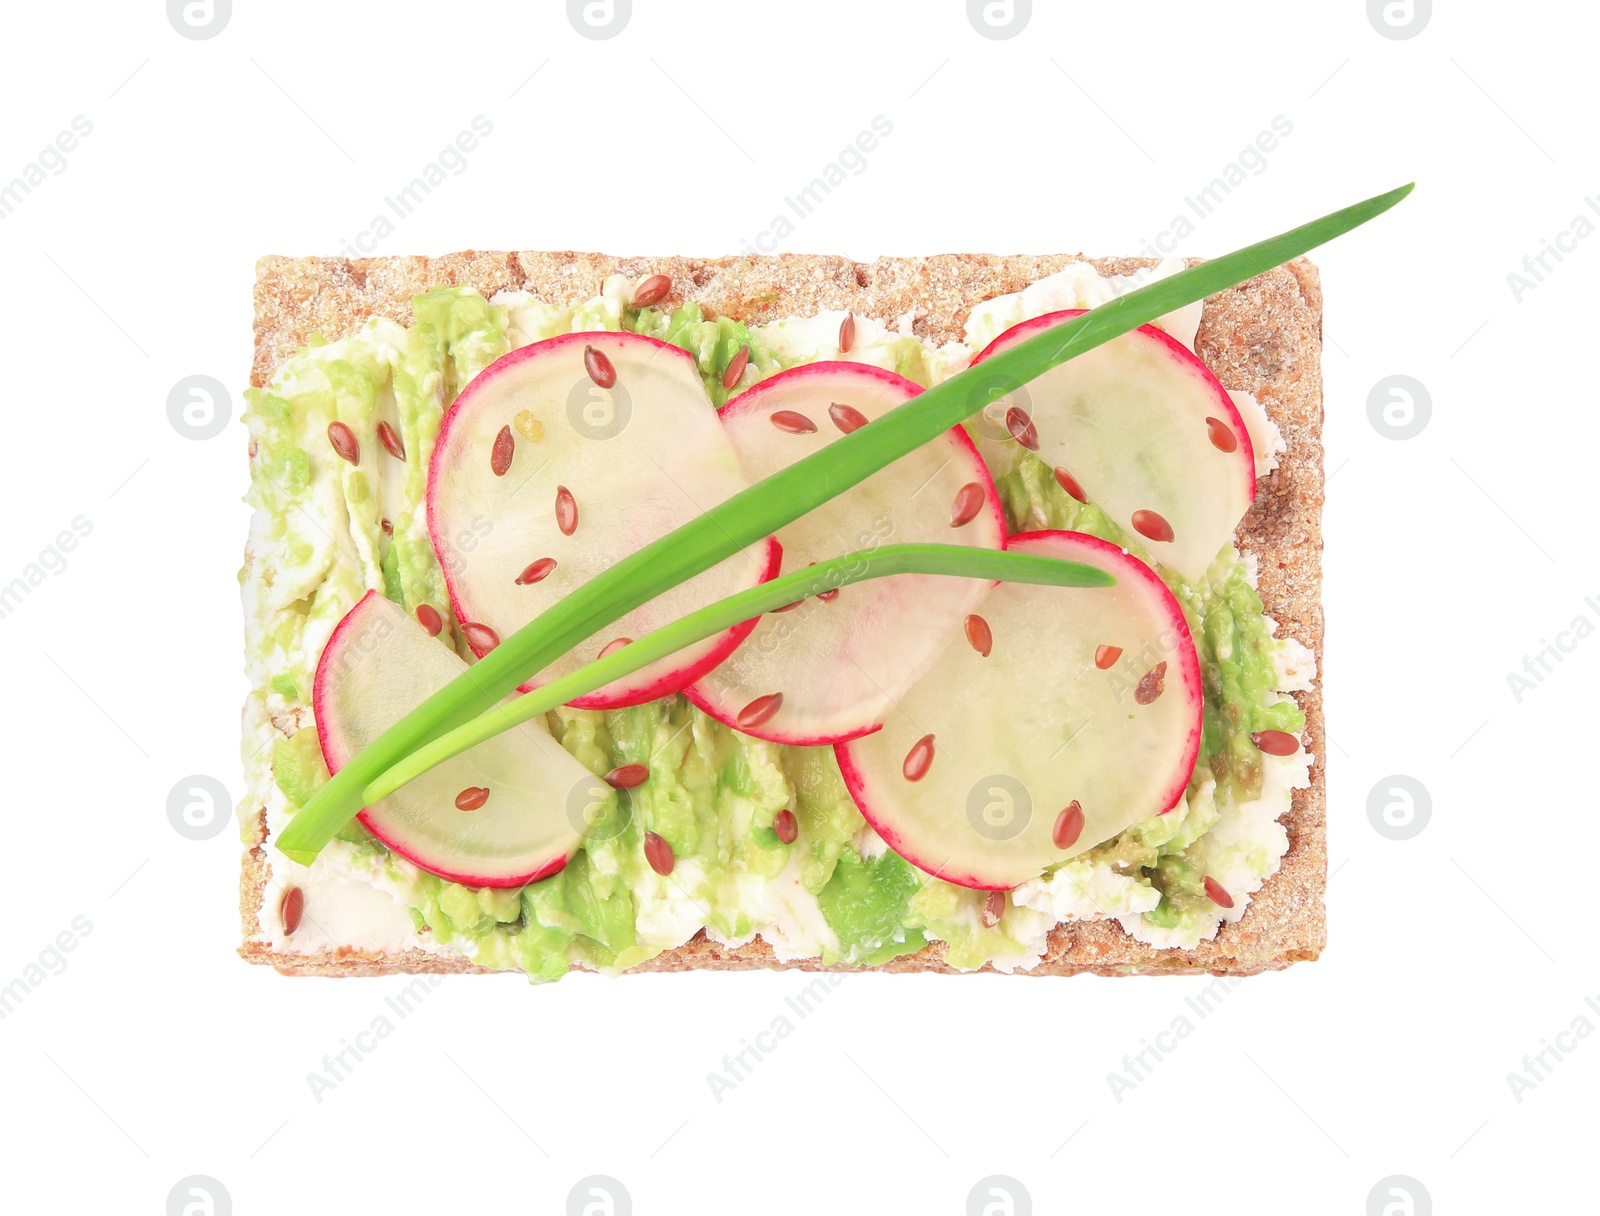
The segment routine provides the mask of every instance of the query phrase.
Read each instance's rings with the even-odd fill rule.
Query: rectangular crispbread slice
[[[1074,262],[1089,261],[1101,274],[1125,274],[1152,263],[1145,259],[963,254],[857,262],[821,254],[723,258],[620,258],[588,253],[461,253],[437,257],[385,257],[360,260],[268,257],[258,262],[255,292],[255,356],[251,383],[264,386],[275,367],[316,332],[331,340],[351,334],[374,314],[409,323],[412,297],[447,283],[471,285],[486,296],[519,288],[552,305],[577,305],[596,295],[607,275],[668,274],[674,283],[669,303],[692,299],[707,313],[755,323],[827,309],[845,309],[891,326],[911,312],[917,336],[937,343],[960,339],[969,310],[985,299],[1015,291]],[[1239,547],[1258,558],[1262,601],[1285,635],[1314,650],[1320,674],[1323,646],[1320,519],[1323,500],[1321,348],[1321,291],[1316,268],[1302,259],[1206,300],[1196,351],[1227,387],[1253,393],[1280,428],[1288,445],[1278,470],[1260,481],[1256,502],[1238,529]],[[1290,845],[1281,867],[1252,899],[1243,918],[1192,950],[1154,949],[1127,936],[1114,920],[1070,922],[1053,929],[1043,961],[1025,974],[1253,974],[1317,958],[1325,942],[1324,888],[1326,879],[1324,737],[1321,692],[1295,694],[1307,717],[1305,748],[1315,755],[1310,788],[1295,791],[1286,823]],[[266,877],[263,812],[255,816],[256,846],[244,854],[241,895],[245,958],[289,973],[338,976],[483,971],[469,961],[415,950],[387,954],[346,948],[305,955],[277,953],[257,938]],[[761,939],[733,949],[701,935],[633,970],[822,968],[817,962],[780,963]],[[876,970],[947,972],[941,942]]]

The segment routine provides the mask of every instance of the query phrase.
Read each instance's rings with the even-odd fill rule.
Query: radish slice
[[[960,886],[1006,890],[1176,805],[1190,780],[1201,740],[1202,685],[1198,659],[1183,613],[1170,591],[1147,566],[1106,541],[1073,532],[1036,532],[1013,536],[1007,548],[1097,565],[1118,578],[1115,587],[1088,589],[1000,584],[981,605],[992,649],[987,659],[972,646],[950,646],[897,705],[881,731],[835,748],[845,780],[864,816],[892,848],[925,871]]]
[[[488,627],[503,639],[611,565],[749,486],[705,391],[694,360],[682,349],[637,334],[584,331],[525,346],[499,359],[475,378],[443,418],[429,473],[428,522],[458,619]],[[606,646],[650,632],[699,608],[775,576],[781,556],[770,537],[648,602],[596,634],[525,684],[524,691],[594,660]],[[753,626],[745,624],[672,655],[573,703],[598,709],[633,704],[674,693],[726,658]],[[481,657],[485,640],[481,630],[464,630],[468,643]]]
[[[737,652],[685,693],[709,715],[756,737],[789,744],[830,744],[876,730],[891,706],[955,637],[988,588],[980,581],[927,575],[901,575],[849,586],[764,617]],[[1000,549],[1005,545],[1004,518],[989,475],[966,434],[959,426],[897,461],[777,533],[787,569],[888,542],[942,542]],[[722,420],[747,473],[755,480],[773,474],[909,400],[919,388],[890,371],[853,362],[823,362],[796,367],[765,380],[726,405]]]
[[[604,800],[606,788],[535,721],[497,736],[436,767],[358,815],[361,822],[395,853],[444,878],[478,887],[516,887],[558,873],[578,847],[589,799]],[[337,772],[350,758],[465,669],[466,664],[400,607],[375,592],[369,592],[337,625],[319,661],[314,682],[314,712],[322,751],[330,772]],[[457,800],[465,791],[487,789],[487,800],[471,811],[458,810]]]
[[[1196,355],[1161,330],[1147,324],[1056,367],[987,407],[977,427],[985,457],[1007,455],[1020,441],[1074,482],[1119,525],[1137,536],[1154,559],[1194,583],[1203,576],[1255,498],[1255,463],[1249,433],[1228,393]],[[1064,310],[1023,322],[1002,333],[974,359],[976,364],[1085,310]]]

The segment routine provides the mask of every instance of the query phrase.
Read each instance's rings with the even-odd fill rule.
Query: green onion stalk
[[[365,789],[406,757],[477,712],[484,697],[500,700],[590,635],[648,601],[770,535],[1054,367],[1155,319],[1261,274],[1363,224],[1391,208],[1411,192],[1410,184],[1345,208],[1281,234],[1143,286],[1047,330],[926,391],[870,423],[768,477],[616,563],[543,612],[368,745],[325,784],[289,822],[277,845],[291,859],[308,863],[361,808]]]
[[[1115,578],[1099,567],[1046,556],[941,544],[903,544],[843,555],[777,578],[714,603],[654,631],[569,674],[493,708],[425,744],[378,777],[361,794],[361,803],[369,806],[430,769],[480,743],[697,642],[806,597],[865,580],[910,573],[940,575],[1066,587],[1091,588],[1114,586]]]

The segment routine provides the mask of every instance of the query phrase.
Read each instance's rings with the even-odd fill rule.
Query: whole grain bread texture
[[[332,340],[353,333],[375,314],[408,324],[412,297],[440,285],[469,285],[486,296],[518,288],[554,305],[577,305],[596,295],[607,275],[669,274],[673,289],[661,308],[692,300],[709,316],[726,316],[751,324],[835,308],[890,325],[909,313],[916,336],[938,343],[960,339],[970,310],[984,300],[1020,289],[1075,262],[1089,261],[1101,274],[1126,274],[1153,263],[1148,259],[1042,255],[955,254],[858,262],[835,256],[792,254],[706,259],[686,257],[614,257],[593,252],[466,252],[437,257],[401,256],[364,259],[265,257],[256,266],[253,385],[264,386],[277,366],[316,333]],[[1320,518],[1324,497],[1321,373],[1321,289],[1316,267],[1301,258],[1206,300],[1196,343],[1198,354],[1227,387],[1252,392],[1282,431],[1288,447],[1277,470],[1260,480],[1254,505],[1237,529],[1238,546],[1258,559],[1260,598],[1285,635],[1314,650],[1320,674],[1323,651]],[[1295,791],[1285,822],[1290,843],[1280,870],[1254,895],[1244,916],[1192,950],[1156,949],[1132,939],[1112,920],[1074,921],[1052,929],[1044,957],[1027,975],[1254,974],[1317,958],[1325,943],[1324,889],[1326,880],[1324,729],[1321,689],[1295,694],[1306,715],[1305,746],[1315,757],[1310,788]],[[259,940],[259,916],[270,878],[264,861],[265,811],[255,815],[255,845],[244,854],[241,884],[242,957],[289,974],[339,976],[484,971],[468,960],[411,949],[394,954],[335,947],[316,954],[284,954]],[[818,961],[780,962],[761,938],[735,948],[715,943],[702,934],[632,970],[665,971],[782,968],[826,970]],[[875,970],[956,973],[943,962],[944,945],[937,942]]]

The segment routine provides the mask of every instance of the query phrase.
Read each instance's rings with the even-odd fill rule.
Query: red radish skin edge
[[[1219,412],[1215,416],[1227,424],[1236,437],[1243,456],[1241,463],[1248,471],[1248,502],[1254,502],[1257,485],[1253,445],[1243,420],[1226,389],[1211,370],[1199,357],[1171,335],[1151,324],[1139,326],[1136,331],[1166,346],[1175,359],[1192,370],[1197,369],[1214,398]],[[1068,309],[1046,314],[1015,325],[998,336],[972,359],[970,366],[975,366],[993,355],[1042,330],[1082,315],[1088,310]]]
[[[388,837],[364,808],[357,816],[358,821],[393,852],[427,872],[450,881],[477,888],[509,889],[526,885],[550,877],[564,869],[572,854],[563,854],[553,858],[525,874],[506,877],[487,877],[475,874],[454,872],[435,867],[402,844]],[[330,774],[337,773],[348,759],[334,741],[322,714],[315,711],[315,707],[323,703],[331,680],[330,655],[336,654],[342,633],[353,627],[358,611],[369,599],[382,598],[377,591],[368,591],[338,624],[330,636],[319,659],[313,682],[313,708],[319,744]]]
[[[1074,560],[1092,560],[1094,553],[1118,563],[1117,576],[1145,580],[1166,604],[1180,644],[1175,659],[1184,678],[1170,683],[1167,688],[1200,689],[1201,679],[1198,657],[1184,615],[1173,594],[1152,570],[1118,547],[1090,535],[1061,530],[1047,530],[1015,534],[1006,541],[1008,551],[1020,543],[1048,539],[1066,539],[1091,551],[1089,555]],[[864,818],[893,850],[927,874],[936,872],[918,862],[914,852],[891,826],[877,819],[867,805],[865,794],[867,783],[845,747],[835,747],[835,755],[850,796]],[[1197,759],[1201,740],[1203,696],[1194,706],[1194,723],[1188,739],[1185,756],[1160,814],[1168,813],[1183,799]],[[957,875],[945,868],[937,870],[937,876],[955,885],[980,890],[1011,890],[1016,884],[990,884],[970,874]],[[1136,569],[1121,569],[1121,563],[1131,563]]]
[[[823,361],[798,366],[775,374],[731,399],[720,412],[725,418],[737,411],[759,408],[763,394],[775,386],[821,375],[861,375],[910,392],[907,400],[922,392],[921,387],[892,371],[850,361]],[[766,741],[795,746],[827,746],[862,738],[881,729],[881,724],[872,724],[843,736],[836,734],[801,736],[759,726],[747,729],[738,726],[735,715],[711,703],[691,685],[678,689],[698,709],[733,730]],[[1004,512],[990,474],[966,431],[958,425],[944,434],[960,453],[969,458],[973,468],[973,479],[983,487],[990,524],[1002,538],[1006,535]],[[757,622],[753,621],[744,626],[739,642],[744,640]],[[981,509],[968,526],[984,518],[985,512]],[[777,577],[775,570],[762,581]],[[589,707],[576,700],[574,706]],[[709,674],[710,666],[701,675]]]
[[[912,850],[908,849],[900,835],[887,824],[876,819],[865,807],[863,793],[865,782],[846,749],[836,748],[835,755],[848,791],[863,817],[888,846],[925,873],[933,872],[917,863]],[[1001,883],[990,885],[972,875],[952,873],[948,867],[938,871],[938,877],[954,885],[976,890],[1011,890],[1015,884]]]
[[[1173,670],[1169,666],[1163,694],[1178,689],[1202,689],[1203,680],[1197,652],[1185,617],[1174,595],[1150,567],[1127,554],[1119,547],[1092,536],[1061,530],[1048,530],[1017,534],[1008,540],[1007,549],[1015,548],[1019,542],[1049,538],[1071,538],[1111,558],[1123,559],[1133,564],[1132,576],[1148,585],[1166,605],[1174,630],[1177,653],[1169,663],[1176,663],[1179,680],[1172,681]],[[1193,700],[1194,722],[1180,767],[1180,776],[1176,778],[1160,814],[1169,813],[1183,798],[1198,757],[1202,733],[1203,691],[1199,700]]]
[[[452,431],[459,422],[463,406],[473,401],[492,372],[508,370],[526,359],[574,345],[580,349],[593,343],[597,337],[620,340],[624,345],[636,344],[656,354],[668,352],[685,360],[698,379],[698,365],[693,356],[678,347],[644,336],[621,331],[569,333],[537,342],[506,354],[479,373],[460,393],[442,418],[428,473],[426,507],[429,535],[436,552],[448,549],[439,528],[434,507],[438,479],[441,475],[441,454],[447,449]],[[746,639],[758,621],[753,620],[728,630],[721,642],[696,663],[663,676],[650,685],[620,695],[597,692],[568,703],[575,708],[594,709],[624,708],[678,693],[722,663]],[[781,572],[782,550],[775,538],[768,538],[767,560],[759,582],[769,581]],[[444,570],[446,588],[456,620],[468,620],[455,580]],[[524,693],[539,687],[539,682],[527,681],[517,689]]]
[[[779,737],[759,726],[744,728],[737,725],[736,716],[727,713],[720,707],[707,700],[693,685],[680,690],[690,703],[710,717],[740,734],[772,742],[795,746],[828,746],[838,742],[848,742],[876,732],[881,729],[881,724],[871,724],[842,738],[835,735],[808,737],[784,735]]]

